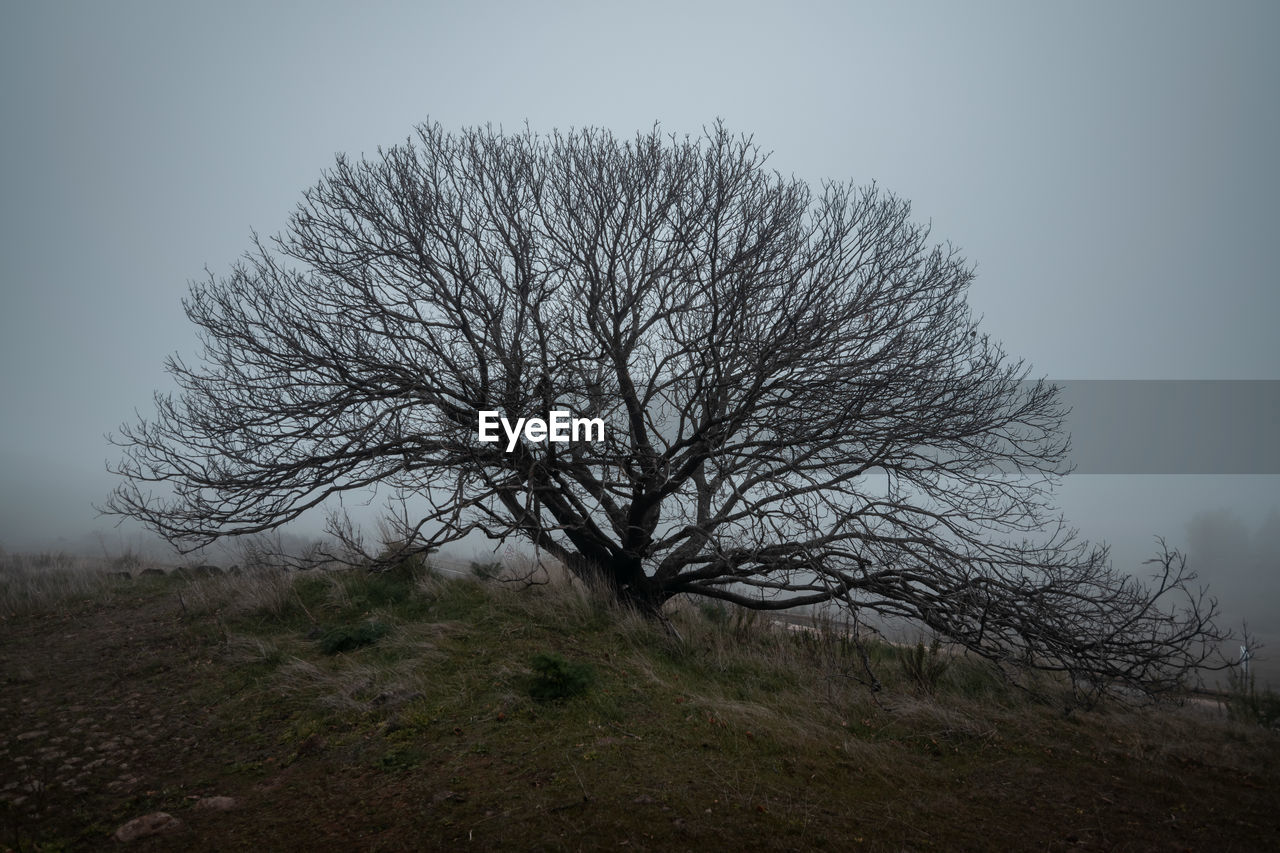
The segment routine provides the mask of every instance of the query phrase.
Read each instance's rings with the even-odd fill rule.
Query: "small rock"
[[[119,827],[113,835],[116,840],[122,842],[131,842],[138,839],[151,836],[179,831],[183,828],[183,824],[180,820],[165,812],[155,812],[132,820]]]
[[[235,798],[227,796],[212,796],[202,798],[195,803],[195,808],[200,809],[206,809],[218,811],[228,811],[238,807],[238,802]]]

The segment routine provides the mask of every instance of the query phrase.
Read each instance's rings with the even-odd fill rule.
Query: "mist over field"
[[[660,121],[665,132],[696,134],[718,116],[772,150],[771,167],[807,179],[875,181],[912,202],[915,214],[978,265],[969,301],[989,332],[1042,376],[1063,379],[1198,380],[1275,379],[1277,294],[1265,235],[1274,232],[1280,123],[1267,82],[1276,78],[1273,7],[1235,2],[1222,11],[1160,4],[1008,11],[989,7],[742,7],[727,17],[716,4],[578,13],[568,8],[467,10],[319,7],[301,16],[286,7],[227,4],[202,10],[129,3],[10,9],[4,39],[4,109],[13,118],[6,138],[0,436],[0,545],[13,552],[55,548],[108,526],[92,510],[116,483],[102,468],[113,452],[101,439],[170,385],[161,367],[165,354],[193,352],[193,330],[179,309],[188,281],[224,269],[244,251],[251,229],[271,235],[336,152],[368,152],[401,140],[422,120],[541,130],[598,125],[626,135]],[[1228,510],[1256,528],[1280,502],[1274,474],[1245,476],[1210,469],[1201,476],[1077,476],[1064,485],[1061,508],[1086,537],[1108,540],[1129,565],[1150,553],[1155,534],[1185,547],[1185,525],[1198,513]],[[1150,422],[1125,431],[1161,435],[1165,425]],[[1246,575],[1222,568],[1234,586]],[[1196,566],[1209,582],[1218,568]]]
[[[480,840],[589,846],[612,814],[635,820],[608,838],[654,849],[742,837],[789,849],[807,845],[983,849],[1013,821],[1030,828],[1022,844],[1146,848],[1227,838],[1243,850],[1276,828],[1244,807],[1276,791],[1274,732],[1280,674],[1280,298],[1274,254],[1280,199],[1280,5],[1268,2],[1076,4],[950,3],[222,3],[199,6],[130,0],[8,6],[0,48],[0,696],[21,723],[0,735],[0,844],[94,849],[130,820],[167,810],[210,850],[284,820],[301,847]],[[117,473],[183,469],[182,440],[139,442],[166,396],[198,385],[202,342],[262,311],[257,354],[232,346],[211,368],[215,381],[262,368],[281,380],[224,389],[187,428],[187,448],[240,451],[285,504],[302,498],[294,438],[322,435],[310,464],[376,459],[377,483],[335,495],[257,541],[231,538],[182,555],[139,521],[168,487]],[[1105,614],[1142,611],[1122,581],[1179,563],[1218,604],[1221,656],[1237,661],[1247,625],[1255,690],[1221,668],[1145,717],[1125,702],[1160,680],[1154,650],[1117,674]],[[941,469],[972,489],[967,511],[930,492],[927,463],[880,520],[849,511],[860,483],[889,477],[898,402],[941,437],[957,422],[1008,440],[978,387],[1026,405],[1017,435],[972,470]],[[602,414],[607,439],[567,459],[503,430],[475,454],[442,405],[473,393],[496,418],[551,411],[543,402]],[[877,638],[818,621],[785,633],[741,592],[824,596],[856,575],[883,603]],[[687,448],[715,446],[716,400],[747,399],[756,367],[795,350],[765,407],[738,420],[773,443],[718,470]],[[433,510],[422,491],[451,474],[488,494],[499,542],[442,515],[418,532],[458,531],[444,555],[409,553],[405,531]],[[1020,600],[1027,566],[1093,579],[1098,609],[1045,630]],[[975,651],[998,649],[981,606],[1048,650],[1081,667],[994,681]],[[309,572],[282,572],[260,546],[314,557],[331,511],[345,513],[365,552]],[[1079,554],[1037,555],[1057,516],[1084,541],[1107,544],[1114,576]],[[302,227],[291,263],[327,272],[298,278],[253,265],[255,244]],[[1036,531],[999,527],[1019,513],[982,500],[1019,484],[1053,508]],[[1070,452],[1031,451],[1054,406],[1034,391],[1038,379],[1061,385]],[[502,276],[413,277],[450,253],[469,259],[463,233]],[[336,404],[289,421],[269,391],[329,386]],[[883,369],[881,385],[827,370],[822,344]],[[445,387],[427,355],[461,351],[473,388]],[[257,446],[219,416],[264,400]],[[646,406],[605,368],[613,357],[657,388]],[[343,812],[357,834],[287,810],[300,799]],[[545,557],[556,582],[525,588],[509,575]],[[149,515],[199,539],[219,503],[196,517]],[[937,507],[968,563],[925,535]],[[374,779],[395,794],[354,805],[339,794]],[[436,351],[423,344],[424,316],[456,336]],[[648,338],[628,342],[624,321],[649,311]],[[783,485],[813,477],[825,487],[792,500]],[[1029,372],[1002,385],[994,365],[1022,362]],[[615,217],[620,186],[648,201]],[[857,425],[871,434],[827,435],[810,424]],[[926,617],[954,632],[931,651]],[[973,450],[963,428],[941,456]],[[720,242],[721,202],[739,239]],[[646,430],[668,457],[625,437]],[[225,519],[256,526],[247,501]],[[397,503],[393,480],[425,487]],[[823,780],[810,800],[796,791],[800,778]],[[479,315],[493,322],[479,335],[458,328]],[[619,250],[635,232],[654,252]],[[893,817],[900,790],[918,811]],[[1125,685],[1096,708],[1108,677]],[[598,323],[610,298],[630,307]],[[611,250],[590,242],[616,228]]]

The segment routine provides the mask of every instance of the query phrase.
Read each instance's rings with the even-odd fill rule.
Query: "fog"
[[[626,136],[660,122],[665,131],[695,134],[718,117],[772,151],[772,167],[808,180],[874,181],[913,202],[915,215],[977,265],[969,301],[988,332],[1042,376],[1063,380],[1280,380],[1280,298],[1271,246],[1280,225],[1280,109],[1278,105],[1280,8],[1274,4],[884,4],[549,4],[210,4],[120,3],[10,4],[0,28],[0,110],[4,114],[0,344],[0,545],[7,550],[126,548],[144,542],[134,527],[115,528],[93,511],[114,485],[103,464],[116,456],[104,435],[151,407],[151,392],[169,388],[162,359],[197,349],[180,304],[190,279],[229,269],[255,230],[272,234],[338,151],[357,154],[399,142],[427,118],[452,129],[482,123],[539,130],[598,124]],[[1194,440],[1234,452],[1231,463],[1125,469],[1126,455],[1067,476],[1057,497],[1064,513],[1086,538],[1109,541],[1118,564],[1140,571],[1159,534],[1181,549],[1220,598],[1227,624],[1247,623],[1280,657],[1279,490],[1266,412],[1243,409],[1241,434],[1210,422]],[[1121,438],[1168,436],[1178,420],[1152,402],[1101,433],[1080,420],[1082,447],[1116,448]],[[304,537],[320,529],[317,516],[294,531]],[[355,514],[371,520],[379,498]]]

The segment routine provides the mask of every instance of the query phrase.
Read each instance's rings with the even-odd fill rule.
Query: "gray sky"
[[[401,141],[427,117],[451,129],[481,122],[546,130],[598,124],[628,135],[659,121],[667,132],[695,132],[718,117],[773,152],[772,167],[805,179],[873,180],[913,202],[915,213],[978,265],[970,300],[990,333],[1044,376],[1061,379],[1280,379],[1280,289],[1273,253],[1280,222],[1280,50],[1280,3],[440,3],[49,3],[6,4],[0,20],[0,115],[4,115],[0,350],[0,545],[24,550],[110,526],[88,507],[111,489],[104,434],[150,405],[151,390],[166,386],[163,356],[195,347],[178,301],[206,265],[220,273],[247,247],[251,228],[272,234],[338,151],[356,154]],[[1062,507],[1088,537],[1111,540],[1123,561],[1146,555],[1157,532],[1182,545],[1197,512],[1222,512],[1258,530],[1280,502],[1277,477],[1072,476],[1062,489]]]

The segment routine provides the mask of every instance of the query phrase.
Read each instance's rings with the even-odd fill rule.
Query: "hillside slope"
[[[134,849],[412,850],[416,849],[639,850],[743,849],[918,850],[1260,850],[1280,836],[1280,739],[1259,727],[1222,719],[1217,706],[1065,710],[1052,683],[1042,683],[1040,699],[1002,683],[977,663],[927,651],[870,644],[870,662],[886,689],[872,696],[857,651],[838,631],[786,632],[741,612],[685,606],[672,614],[671,630],[615,610],[587,593],[561,585],[519,589],[490,581],[451,579],[410,566],[386,575],[352,572],[106,579],[44,597],[8,588],[0,633],[0,849],[99,849],[119,846],[112,833],[132,818],[165,811],[182,825],[129,844]]]

